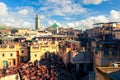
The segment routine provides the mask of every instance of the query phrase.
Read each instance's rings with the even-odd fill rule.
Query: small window
[[[34,56],[37,57],[36,53]]]
[[[10,56],[12,57],[13,55],[11,52]]]
[[[24,50],[22,50],[21,53],[24,53]]]
[[[3,53],[2,56],[3,57],[6,55]]]

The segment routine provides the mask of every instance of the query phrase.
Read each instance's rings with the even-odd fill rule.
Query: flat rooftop
[[[118,71],[120,70],[120,67],[97,67],[97,69],[101,71],[103,73],[109,73],[107,74]]]

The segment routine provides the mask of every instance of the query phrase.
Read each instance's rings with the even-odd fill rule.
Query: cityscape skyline
[[[120,9],[119,0],[0,0],[0,80],[120,80],[120,34]]]
[[[14,27],[30,28],[34,28],[35,24],[34,23],[35,15],[38,14],[40,15],[40,20],[42,28],[43,27],[47,27],[53,24],[53,23],[57,23],[59,26],[64,27],[70,27],[82,29],[86,29],[94,27],[91,25],[98,22],[111,22],[115,21],[119,22],[120,20],[120,14],[119,5],[119,1],[115,0],[114,1],[112,0],[75,0],[43,0],[45,1],[39,0],[33,0],[35,1],[29,0],[20,0],[22,1],[16,0],[18,1],[1,0],[0,5],[0,18],[1,16],[0,24],[1,24]]]

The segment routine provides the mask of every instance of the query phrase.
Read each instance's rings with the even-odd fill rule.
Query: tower
[[[40,27],[40,16],[37,14],[35,17],[35,30],[39,29],[37,28]]]

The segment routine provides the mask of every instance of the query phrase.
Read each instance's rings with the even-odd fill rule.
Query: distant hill
[[[17,28],[13,27],[0,24],[0,30],[12,30],[25,29],[30,29],[28,28]]]
[[[0,25],[0,30],[7,30],[12,28],[9,27],[4,25]]]

